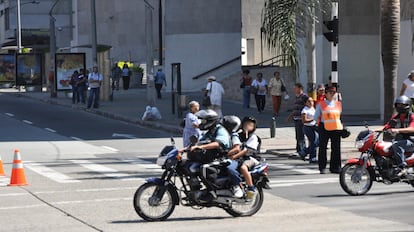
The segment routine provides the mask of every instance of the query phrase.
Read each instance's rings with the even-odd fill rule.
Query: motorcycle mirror
[[[172,145],[175,145],[175,141],[173,137],[171,135],[170,140]]]
[[[367,121],[364,121],[364,127],[367,128],[369,127],[367,126],[369,126]]]
[[[190,138],[190,141],[192,145],[194,145],[198,142],[198,138],[196,136],[192,135]]]

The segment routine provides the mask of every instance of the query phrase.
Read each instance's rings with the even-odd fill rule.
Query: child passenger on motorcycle
[[[240,151],[234,154],[229,152],[229,157],[233,160],[239,160],[239,169],[240,173],[244,176],[247,186],[248,184],[248,189],[246,193],[248,199],[253,199],[256,193],[254,185],[249,170],[259,163],[257,155],[260,142],[259,137],[254,133],[256,129],[257,122],[255,118],[251,117],[245,117],[242,121],[242,132],[239,133],[239,137],[242,144],[240,147]]]

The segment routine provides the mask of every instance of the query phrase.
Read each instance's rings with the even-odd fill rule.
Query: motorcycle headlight
[[[363,140],[359,140],[355,142],[355,147],[358,149],[362,148],[364,144],[364,141]]]
[[[164,165],[167,158],[167,156],[161,156],[157,158],[156,163],[157,165],[162,166]]]

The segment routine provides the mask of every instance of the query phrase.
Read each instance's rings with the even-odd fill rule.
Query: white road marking
[[[131,139],[135,139],[137,138],[133,135],[129,134],[124,134],[114,133],[113,132],[112,137],[117,138],[126,138]]]
[[[50,128],[46,128],[44,129],[50,132],[55,133],[56,133],[56,130],[54,130]]]
[[[134,180],[138,179],[142,180],[142,178],[135,178],[131,177],[131,175],[124,173],[122,173],[117,170],[98,164],[96,164],[86,160],[68,160],[71,162],[77,164],[95,172],[103,174],[105,176],[112,178],[120,179],[125,180]]]
[[[117,152],[120,151],[116,149],[108,146],[101,146],[101,147],[111,151]]]
[[[144,160],[137,158],[139,159],[119,159],[123,162],[127,162],[135,165],[139,167],[140,169],[136,171],[141,172],[163,172],[163,171],[160,166],[152,162]]]
[[[10,117],[13,117],[15,115],[11,113],[6,113],[4,114]]]
[[[81,181],[77,180],[66,175],[44,166],[38,163],[33,162],[29,161],[24,161],[24,166],[33,171],[56,182],[61,183],[77,183]]]
[[[294,166],[296,165],[279,164],[271,164],[272,167],[276,167],[282,169],[290,170],[305,174],[318,174],[320,173],[319,170],[311,169],[307,168],[303,168],[303,166],[298,166],[300,165]]]
[[[77,204],[93,203],[100,202],[106,202],[125,201],[129,201],[132,199],[129,197],[127,198],[105,198],[99,199],[83,200],[65,201],[49,202],[50,204],[54,205],[58,205]],[[48,206],[45,204],[34,204],[32,205],[12,206],[0,207],[0,210],[4,210],[23,209],[32,208]]]
[[[31,125],[34,123],[32,122],[27,120],[23,120],[23,122]]]
[[[76,137],[72,137],[74,136],[70,137],[71,138],[78,141],[83,141],[83,139]]]
[[[59,190],[53,191],[35,191],[32,193],[37,194],[60,194],[73,193],[92,192],[100,192],[119,191],[130,190],[134,190],[138,188],[138,186],[133,186],[135,187],[125,187],[105,188],[97,188],[85,189],[65,190],[57,191]],[[0,194],[0,197],[12,197],[29,195],[31,194],[27,193],[6,193],[4,194]]]
[[[288,187],[302,185],[318,184],[337,183],[339,184],[339,178],[337,177],[335,177],[330,178],[322,178],[310,179],[290,180],[271,180],[269,184],[272,187]]]

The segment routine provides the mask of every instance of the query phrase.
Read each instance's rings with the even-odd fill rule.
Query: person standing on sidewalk
[[[161,93],[161,92],[163,85],[167,86],[166,77],[161,68],[160,67],[154,77],[156,92],[157,90],[157,98],[160,99],[162,98]]]
[[[263,79],[263,75],[260,71],[258,74],[257,72],[257,78],[253,81],[252,86],[255,90],[255,97],[258,113],[262,113],[264,111],[266,100],[267,91],[268,87],[267,83],[265,79]]]
[[[319,169],[321,174],[326,174],[327,156],[327,148],[328,140],[331,140],[331,147],[330,170],[331,173],[339,173],[341,170],[341,140],[340,140],[343,127],[341,120],[342,105],[340,101],[336,100],[335,101],[336,87],[333,86],[326,89],[326,99],[318,104],[315,111],[315,118],[320,118],[321,120],[319,124],[318,130],[320,138],[319,147],[318,157]]]
[[[282,93],[287,90],[285,88],[283,92],[283,87],[286,88],[286,86],[283,81],[280,77],[280,72],[276,71],[275,73],[274,71],[274,77],[269,81],[268,90],[269,96],[270,94],[272,98],[273,110],[273,115],[278,117],[279,113],[282,100]]]
[[[316,107],[316,104],[317,106],[319,102],[321,102],[325,100],[325,85],[323,84],[319,84],[317,90],[317,95],[314,106]]]
[[[93,103],[93,108],[98,108],[99,106],[99,101],[100,89],[101,83],[103,79],[102,75],[98,72],[98,67],[96,66],[93,67],[93,72],[89,74],[88,79],[89,86],[88,84],[89,92],[88,103],[87,108],[90,109],[92,105],[92,101]]]
[[[78,93],[78,86],[79,80],[78,78],[79,74],[77,70],[75,70],[71,77],[70,84],[72,87],[72,104],[75,104],[80,102],[80,97]]]
[[[111,72],[112,80],[112,88],[116,88],[114,89],[119,90],[119,82],[121,77],[122,71],[118,65],[119,64],[115,63],[111,71],[113,72]]]
[[[246,70],[243,71],[243,74],[241,80],[240,88],[244,89],[243,90],[243,108],[250,108],[250,103],[251,87],[253,80],[254,79],[250,76],[249,75],[250,71],[246,69]]]
[[[314,118],[315,113],[314,102],[313,98],[309,97],[309,98],[306,103],[306,105],[301,112],[302,116],[302,121],[304,125],[303,129],[309,143],[307,147],[302,151],[298,154],[303,158],[301,159],[305,159],[306,155],[309,154],[309,163],[317,163],[316,155],[316,151],[319,141],[319,137],[318,133],[316,129],[316,122]]]
[[[306,101],[310,98],[303,92],[303,85],[300,83],[295,83],[294,86],[293,90],[296,96],[293,108],[292,109],[292,113],[288,116],[287,121],[293,119],[295,126],[296,149],[296,150],[299,155],[301,153],[300,152],[304,150],[305,146],[305,141],[303,129],[303,124],[301,114],[302,109],[306,106],[305,105]]]
[[[222,85],[216,81],[216,77],[215,76],[211,76],[207,78],[208,82],[206,88],[207,94],[210,98],[211,106],[208,107],[213,110],[218,114],[221,119],[223,116],[221,108],[222,104],[222,97],[225,93],[224,89]]]
[[[80,99],[83,104],[87,103],[86,102],[85,91],[86,87],[87,77],[86,78],[84,69],[80,69],[80,72],[78,76],[78,96],[80,96]]]
[[[124,90],[128,90],[130,85],[130,80],[131,72],[127,64],[126,63],[123,65],[122,74],[123,84],[123,88]]]

